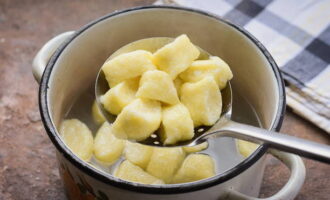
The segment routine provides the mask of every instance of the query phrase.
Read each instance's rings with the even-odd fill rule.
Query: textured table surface
[[[31,71],[31,62],[38,49],[50,38],[62,32],[76,29],[92,20],[115,10],[135,6],[150,4],[153,1],[144,1],[132,0],[128,1],[112,0],[70,0],[59,0],[55,1],[49,0],[0,0],[0,200],[28,200],[37,199],[60,200],[65,198],[57,167],[55,155],[55,149],[46,135],[40,120],[37,101],[38,85],[34,80]],[[330,166],[304,158],[307,170],[306,181],[296,200],[330,199]],[[329,135],[288,110],[283,124],[282,131],[297,136],[330,145],[330,139]],[[272,157],[268,157],[269,164],[266,170],[261,191],[262,198],[269,196],[279,190],[289,177],[289,171],[278,161]]]

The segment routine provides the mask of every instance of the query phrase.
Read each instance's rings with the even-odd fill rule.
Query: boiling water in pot
[[[215,160],[216,172],[217,174],[222,173],[230,169],[236,165],[245,158],[239,154],[235,140],[236,139],[225,137],[220,137],[208,141],[209,145],[207,149],[201,152],[209,155]],[[99,127],[97,124],[95,124],[92,118],[91,109],[95,98],[94,89],[93,85],[80,96],[73,105],[71,109],[65,117],[67,119],[76,118],[80,120],[86,124],[95,135]],[[260,126],[260,122],[253,108],[246,100],[243,96],[241,96],[233,87],[233,110],[232,119],[235,121],[256,126]],[[102,165],[92,158],[90,162],[93,166],[108,173],[113,173],[113,171],[120,162],[124,159],[120,159],[110,167]]]

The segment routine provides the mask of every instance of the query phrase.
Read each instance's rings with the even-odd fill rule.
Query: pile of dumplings
[[[112,132],[118,138],[138,141],[142,141],[149,137],[156,132],[164,144],[175,144],[178,142],[191,139],[194,135],[194,128],[202,125],[211,126],[219,119],[222,108],[222,99],[220,90],[224,88],[226,84],[233,76],[229,66],[222,60],[219,57],[213,56],[206,60],[196,60],[200,55],[200,51],[189,39],[186,35],[181,35],[171,42],[158,49],[154,53],[144,50],[137,50],[121,54],[104,63],[102,69],[108,82],[110,89],[101,98],[101,102],[107,111],[118,116],[112,126]]]

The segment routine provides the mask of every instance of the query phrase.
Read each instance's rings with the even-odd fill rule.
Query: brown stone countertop
[[[0,0],[0,200],[30,200],[34,199],[49,200],[60,200],[65,198],[57,167],[55,155],[55,149],[45,133],[38,111],[38,85],[31,74],[31,65],[34,55],[45,42],[54,36],[65,31],[77,29],[90,21],[115,10],[135,6],[150,4],[153,1],[141,0],[128,0],[124,1],[116,0]],[[307,174],[305,183],[296,200],[323,200],[330,199],[330,166],[304,158],[307,170]],[[288,110],[284,122],[282,131],[294,135],[330,145],[330,136],[307,121]],[[266,197],[273,194],[281,188],[289,177],[289,170],[277,160],[269,156],[269,164],[266,170],[261,191],[261,197]]]

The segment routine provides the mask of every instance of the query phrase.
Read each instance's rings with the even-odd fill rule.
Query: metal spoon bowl
[[[317,143],[291,136],[285,134],[279,133],[248,125],[235,122],[231,120],[232,108],[232,89],[229,81],[227,85],[221,92],[222,96],[222,112],[219,120],[212,126],[202,126],[195,128],[195,134],[193,138],[189,140],[180,142],[174,145],[164,145],[157,133],[152,134],[150,137],[143,141],[138,141],[138,143],[151,146],[164,147],[193,146],[200,144],[211,138],[226,137],[232,137],[245,140],[259,144],[267,143],[270,147],[320,161],[330,163],[330,147],[327,145]],[[174,38],[158,37],[139,40],[131,43],[121,48],[111,55],[108,60],[120,54],[140,49],[146,50],[153,52],[173,40]],[[106,119],[109,123],[113,123],[117,117],[106,111],[100,101],[100,97],[110,89],[104,75],[102,69],[100,69],[96,81],[95,90],[96,100],[99,108]],[[201,54],[198,60],[208,59],[210,55],[203,49],[199,48]]]

